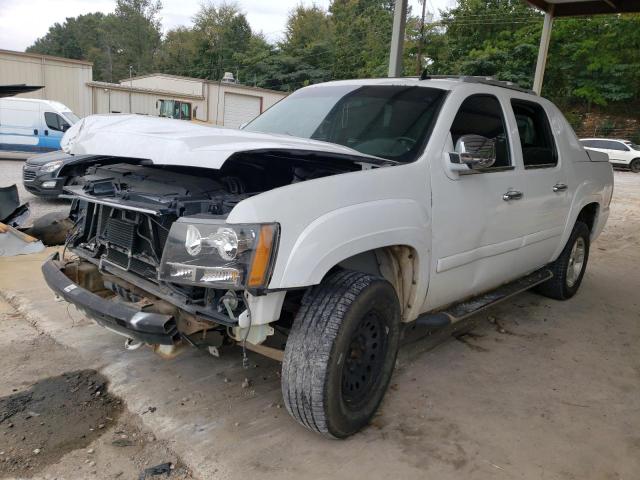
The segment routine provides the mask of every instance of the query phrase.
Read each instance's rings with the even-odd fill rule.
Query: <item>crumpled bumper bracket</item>
[[[173,345],[179,341],[180,337],[175,320],[173,316],[144,311],[123,302],[116,302],[105,299],[89,291],[74,283],[63,273],[58,253],[56,252],[46,260],[42,266],[42,271],[46,282],[54,292],[68,302],[73,304],[81,311],[94,320],[100,325],[124,336],[150,344]]]

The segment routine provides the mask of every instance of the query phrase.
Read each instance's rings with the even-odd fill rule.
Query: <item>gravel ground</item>
[[[29,202],[31,209],[31,217],[28,222],[29,224],[35,219],[47,213],[61,211],[67,211],[69,206],[69,201],[57,199],[46,199],[37,197],[26,191],[23,186],[22,181],[22,170],[23,160],[0,159],[0,187],[5,187],[14,184],[18,185],[19,195],[21,203]]]

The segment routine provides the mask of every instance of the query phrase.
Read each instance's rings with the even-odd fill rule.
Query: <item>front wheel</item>
[[[630,164],[630,170],[635,173],[640,173],[640,158],[635,158]]]
[[[565,300],[574,296],[579,288],[585,272],[589,254],[590,240],[590,231],[585,223],[578,221],[575,225],[571,235],[565,247],[557,260],[549,265],[554,277],[543,283],[536,288],[538,292],[545,296],[560,300]]]
[[[301,424],[311,430],[332,438],[344,438],[357,432],[367,424],[377,409],[385,393],[394,368],[400,336],[400,307],[394,288],[383,278],[359,272],[344,270],[331,275],[306,293],[287,341],[282,368],[282,393],[287,410]]]

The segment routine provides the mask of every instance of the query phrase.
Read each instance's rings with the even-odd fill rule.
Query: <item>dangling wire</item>
[[[248,369],[249,365],[248,364],[248,357],[246,351],[246,342],[251,328],[252,322],[252,316],[250,307],[246,292],[245,293],[245,305],[246,305],[249,322],[249,325],[243,338],[242,343],[242,348],[243,354],[242,365],[244,369]]]

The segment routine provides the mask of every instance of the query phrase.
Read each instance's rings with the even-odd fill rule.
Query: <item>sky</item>
[[[64,22],[65,18],[98,11],[105,13],[114,12],[115,0],[0,0],[0,49],[23,51],[38,38],[45,35],[52,24]],[[262,31],[270,41],[276,41],[280,39],[286,23],[288,12],[300,3],[307,5],[315,4],[326,9],[331,0],[236,0],[240,7],[245,13],[253,31]],[[191,18],[198,10],[203,0],[162,0],[163,7],[161,15],[164,32],[174,27],[191,25]],[[434,11],[452,6],[456,0],[427,0],[427,8]],[[421,9],[419,0],[408,0],[415,13]],[[214,0],[213,4],[220,4],[220,0]]]

